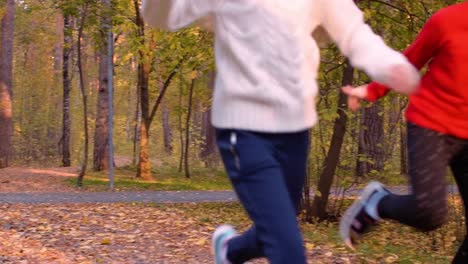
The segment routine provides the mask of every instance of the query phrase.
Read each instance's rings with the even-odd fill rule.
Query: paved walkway
[[[141,202],[146,203],[150,202],[161,203],[189,203],[193,202],[197,203],[206,202],[230,202],[237,201],[237,197],[233,192],[227,191],[166,191],[141,191],[139,192],[88,192],[66,193],[62,192],[50,193],[8,193],[0,194],[0,203],[20,203],[35,204],[50,203],[54,204],[73,203],[113,203],[136,202]]]
[[[234,202],[238,200],[234,192],[230,191],[123,191],[119,192],[64,192],[42,193],[0,193],[0,203],[45,204],[43,203],[54,204],[83,203],[124,203],[137,202],[148,203],[152,202],[157,203],[192,203],[215,202]],[[402,186],[390,187],[392,192],[403,194],[407,192],[407,188]],[[354,189],[346,192],[346,197],[351,197],[359,195],[360,189]],[[449,186],[447,190],[451,193],[457,193],[457,186]],[[339,195],[336,190],[333,190],[331,195],[335,196]]]

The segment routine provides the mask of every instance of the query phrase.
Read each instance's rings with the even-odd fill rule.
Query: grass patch
[[[178,190],[232,190],[229,180],[223,171],[215,169],[195,168],[191,171],[191,178],[187,179],[183,173],[179,173],[176,168],[168,167],[163,167],[152,171],[154,181],[144,181],[135,178],[137,168],[129,167],[116,168],[114,175],[115,179],[115,189],[119,191],[157,190],[167,191]],[[89,172],[84,178],[83,185],[83,189],[89,191],[104,191],[108,190],[109,182],[107,172]],[[69,185],[76,186],[76,178],[70,178],[64,181]]]
[[[302,223],[302,228],[306,242],[307,250],[325,249],[340,256],[352,256],[352,263],[423,263],[439,264],[450,263],[451,259],[460,243],[460,238],[456,238],[459,232],[460,216],[451,212],[451,219],[443,228],[431,233],[422,233],[396,223],[387,221],[378,226],[375,230],[367,234],[355,251],[347,249],[341,241],[338,232],[338,223],[332,222],[325,222],[313,224],[307,223]],[[208,225],[213,227],[225,223],[231,224],[242,231],[247,229],[251,224],[239,203],[208,203],[206,204],[159,205],[182,210],[188,217],[195,219],[202,225]],[[314,258],[309,260],[313,262]]]

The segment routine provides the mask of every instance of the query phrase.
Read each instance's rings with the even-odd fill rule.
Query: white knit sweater
[[[319,50],[311,34],[317,26],[322,25],[337,44],[343,54],[347,56],[355,67],[364,70],[373,79],[385,84],[388,78],[388,69],[397,64],[404,64],[411,67],[404,56],[387,47],[379,36],[375,35],[364,22],[362,13],[351,0],[143,0],[142,14],[149,25],[174,31],[186,26],[208,15],[215,16],[215,56],[217,71],[213,105],[213,125],[218,128],[241,129],[262,132],[294,132],[304,130],[313,126],[317,120],[315,101],[318,89],[316,80],[319,66]]]

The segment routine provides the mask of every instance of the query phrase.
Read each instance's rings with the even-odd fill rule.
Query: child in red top
[[[394,195],[376,182],[371,183],[363,192],[361,200],[356,202],[345,214],[340,227],[342,236],[348,245],[352,245],[352,238],[356,238],[366,231],[367,227],[382,218],[396,220],[404,224],[426,231],[440,227],[445,222],[447,211],[445,175],[447,166],[450,166],[459,188],[467,213],[468,193],[468,1],[460,4],[450,6],[435,13],[426,24],[414,42],[404,53],[413,65],[421,69],[428,64],[428,69],[422,79],[418,92],[410,96],[406,116],[408,123],[408,148],[410,169],[409,173],[412,190],[411,195]],[[359,98],[374,102],[389,92],[387,87],[375,82],[358,88],[344,87],[343,91],[350,96],[348,100],[349,107],[353,110],[359,109]],[[465,239],[455,258],[453,263],[468,263],[468,239]]]

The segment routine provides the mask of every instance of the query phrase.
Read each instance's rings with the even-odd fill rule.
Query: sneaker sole
[[[215,264],[222,264],[224,260],[218,259],[216,252],[220,250],[221,249],[217,249],[217,242],[220,238],[222,236],[226,234],[230,234],[235,235],[235,229],[231,226],[227,225],[223,225],[223,226],[218,227],[213,234],[212,239],[212,252],[215,258],[214,257]]]
[[[383,189],[383,185],[378,182],[370,182],[365,188],[361,194],[360,198],[353,203],[345,212],[340,222],[340,226],[339,230],[341,238],[344,242],[350,249],[355,250],[353,243],[350,236],[351,234],[351,229],[352,223],[355,218],[364,205],[362,201],[366,200],[371,196],[374,191],[379,189]]]

